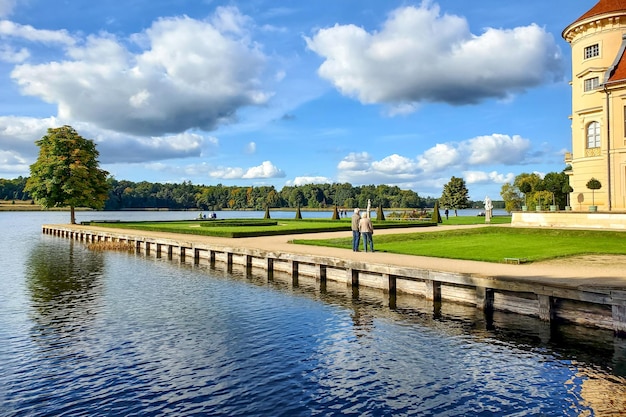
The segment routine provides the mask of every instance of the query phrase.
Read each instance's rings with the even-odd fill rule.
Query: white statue
[[[490,223],[490,220],[492,216],[493,205],[491,199],[487,196],[486,196],[484,201],[485,215],[485,223]]]

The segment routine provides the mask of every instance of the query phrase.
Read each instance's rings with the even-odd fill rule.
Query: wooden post
[[[267,265],[268,281],[272,281],[273,280],[274,268],[274,259],[272,258],[267,258]]]
[[[291,266],[292,280],[293,286],[298,286],[299,282],[299,265],[298,261],[293,261],[291,262]]]
[[[180,246],[179,251],[180,262],[183,263],[185,262],[186,254],[186,249],[184,246]]]
[[[426,296],[425,294],[426,299],[437,302],[441,302],[441,282],[434,281],[430,280],[425,280],[426,288]]]
[[[209,250],[209,262],[211,266],[214,266],[216,259],[216,252],[213,250]]]
[[[194,263],[195,265],[199,265],[200,261],[200,249],[194,248]]]
[[[492,311],[494,304],[494,293],[493,289],[482,287],[476,287],[476,308],[487,311]]]
[[[554,306],[554,301],[553,297],[546,295],[538,295],[539,313],[539,317],[541,320],[550,322],[554,319],[555,315]]]
[[[168,245],[167,252],[167,256],[168,260],[172,260],[173,256],[173,245]]]
[[[622,337],[626,337],[626,291],[620,291],[616,290],[611,292],[613,300],[612,310],[613,326],[614,331],[617,336]]]
[[[148,256],[150,255],[151,243],[147,241],[145,243],[145,255]]]
[[[233,268],[233,254],[232,252],[228,252],[227,255],[227,272],[232,272]]]
[[[358,287],[359,285],[359,270],[353,268],[349,268],[346,270],[348,277],[347,275],[347,280],[348,284],[354,287]]]
[[[318,277],[317,277],[320,281],[321,282],[326,282],[327,278],[327,265],[320,264],[319,266],[318,273]]]
[[[157,258],[161,258],[162,254],[162,244],[157,243],[156,246],[156,256]]]

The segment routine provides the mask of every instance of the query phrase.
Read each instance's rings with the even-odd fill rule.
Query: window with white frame
[[[598,88],[599,84],[599,77],[593,77],[584,80],[584,90],[585,92],[594,90]]]
[[[600,148],[600,124],[594,121],[590,123],[587,127],[587,148],[591,149],[592,148]]]
[[[591,45],[584,48],[584,59],[588,59],[599,56],[599,44],[593,44],[595,45]]]

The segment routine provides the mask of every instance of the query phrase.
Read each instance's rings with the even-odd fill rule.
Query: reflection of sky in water
[[[15,261],[5,263],[5,278],[0,281],[0,385],[9,389],[0,394],[0,414],[37,410],[33,415],[95,413],[126,414],[140,411],[147,415],[201,413],[219,415],[277,415],[276,410],[284,410],[284,415],[340,414],[405,415],[423,412],[457,415],[480,411],[498,413],[580,415],[589,407],[597,411],[619,405],[616,399],[624,397],[625,378],[611,375],[606,370],[626,362],[624,343],[607,337],[605,332],[592,332],[588,342],[577,344],[565,328],[558,334],[545,330],[545,325],[527,317],[495,314],[493,329],[489,330],[473,308],[444,304],[438,317],[428,302],[398,299],[398,309],[389,309],[378,292],[362,290],[354,295],[345,287],[322,294],[304,283],[296,290],[280,282],[272,284],[210,269],[116,252],[93,253],[77,242],[41,235],[41,223],[66,222],[67,213],[20,214],[11,218],[0,212],[0,229],[8,231],[0,243],[1,253],[12,253]],[[597,347],[594,338],[610,342]],[[106,216],[112,213],[89,213]]]

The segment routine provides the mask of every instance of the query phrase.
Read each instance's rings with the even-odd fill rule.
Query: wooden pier
[[[82,226],[62,225],[43,225],[42,229],[44,234],[85,242],[119,242],[132,244],[137,254],[196,264],[205,263],[214,264],[223,263],[229,271],[235,265],[239,265],[247,270],[258,268],[265,270],[270,281],[276,272],[289,274],[295,285],[300,277],[310,277],[319,282],[320,287],[324,287],[330,282],[355,288],[364,287],[382,290],[389,298],[389,305],[393,307],[393,301],[398,293],[415,295],[437,302],[452,302],[472,305],[490,315],[495,310],[537,317],[551,323],[567,322],[590,327],[613,330],[616,335],[626,338],[626,288],[596,287],[574,288],[564,285],[499,279],[475,274],[441,271],[420,268],[359,261],[334,257],[276,251],[269,248],[238,247],[204,242],[198,237],[185,239],[187,235],[173,234],[169,237],[156,237],[147,232],[114,229],[104,230]]]

